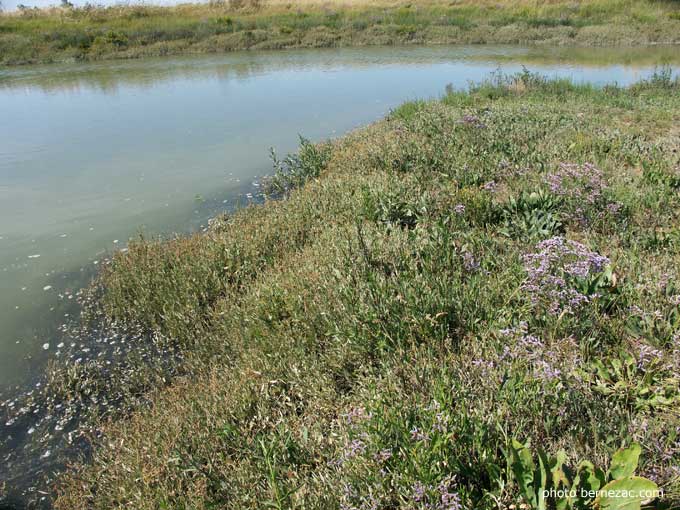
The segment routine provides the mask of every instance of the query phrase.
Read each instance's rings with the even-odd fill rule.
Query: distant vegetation
[[[129,6],[75,8],[66,0],[57,8],[39,10],[23,6],[18,11],[0,15],[0,64],[14,64],[221,52],[233,50],[407,44],[477,43],[607,45],[632,45],[680,42],[680,5],[672,0],[558,0],[549,2],[472,0],[409,2],[355,1],[346,3],[320,2],[262,2],[251,0],[231,0],[173,7]]]
[[[137,330],[153,332],[160,349],[174,352],[183,377],[147,396],[151,403],[124,420],[108,412],[95,422],[104,429],[91,461],[61,477],[59,509],[240,509],[249,508],[486,510],[512,508],[608,509],[671,508],[680,503],[680,273],[680,83],[665,70],[630,88],[594,87],[544,79],[527,72],[509,77],[500,75],[465,92],[449,90],[440,101],[406,103],[376,124],[333,142],[314,145],[304,140],[298,154],[276,160],[276,173],[266,187],[273,200],[215,220],[208,233],[165,242],[139,241],[107,264],[100,281],[102,311],[118,324],[134,324]],[[123,400],[160,383],[153,360],[140,356],[97,383],[99,371],[83,363],[55,367],[48,384],[33,395],[55,389],[77,402],[101,401],[110,385]],[[589,489],[633,490],[640,498],[588,497]],[[567,499],[552,494],[571,488],[579,495]]]

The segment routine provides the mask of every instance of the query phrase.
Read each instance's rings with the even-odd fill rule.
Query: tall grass
[[[295,3],[283,2],[264,3],[244,0],[237,2],[211,2],[207,4],[185,4],[174,7],[128,6],[37,9],[25,8],[15,13],[0,14],[0,64],[12,64],[219,52],[242,49],[263,49],[431,43],[503,43],[593,45],[629,45],[679,42],[680,10],[673,1],[591,0],[576,3],[563,0],[552,2],[475,2],[468,0],[453,2],[430,1],[417,3],[397,2]]]
[[[680,84],[664,72],[629,89],[577,86],[524,73],[496,78],[464,92],[449,91],[440,101],[406,103],[383,121],[313,151],[305,144],[300,155],[279,166],[280,198],[216,221],[210,233],[163,243],[141,242],[116,257],[102,276],[103,302],[110,318],[155,330],[179,341],[192,375],[148,396],[153,404],[128,419],[104,423],[104,439],[96,443],[93,460],[61,477],[56,508],[401,508],[492,509],[535,504],[540,482],[536,452],[571,484],[615,480],[641,445],[638,473],[666,491],[649,505],[667,509],[679,499],[680,427],[678,379],[680,320],[678,201]],[[573,507],[593,507],[593,500],[578,500]]]

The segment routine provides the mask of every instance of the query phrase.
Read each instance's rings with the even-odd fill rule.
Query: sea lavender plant
[[[524,264],[528,277],[522,288],[530,295],[533,305],[542,306],[552,315],[572,314],[584,305],[597,297],[597,293],[588,293],[586,282],[601,275],[609,264],[609,259],[591,250],[581,243],[561,237],[554,237],[536,244],[536,252],[524,255]]]
[[[486,128],[486,124],[477,116],[472,114],[466,114],[460,119],[460,123],[466,126],[474,128],[481,129]]]
[[[609,204],[608,209],[604,203],[604,192],[606,188],[606,182],[600,169],[590,163],[580,164],[561,163],[557,169],[546,177],[546,182],[553,194],[563,198],[567,212],[571,219],[583,224],[589,223],[592,218],[599,214],[601,208],[611,213],[618,213],[620,204]]]
[[[526,364],[531,371],[534,379],[549,382],[560,379],[563,371],[557,365],[574,365],[573,359],[568,361],[559,353],[549,349],[541,339],[531,334],[527,334],[524,328],[511,328],[504,335],[508,341],[499,360],[502,363],[519,364]]]
[[[578,200],[583,200],[590,204],[594,204],[601,199],[603,191],[606,186],[602,173],[595,165],[588,163],[581,165],[575,164],[561,163],[556,171],[548,175],[546,180],[552,192],[557,195],[569,198],[574,198]]]
[[[414,482],[411,487],[411,496],[414,502],[423,508],[430,510],[462,510],[463,508],[458,492],[452,490],[454,480],[454,476],[448,475],[443,478],[436,486],[432,485],[426,485],[419,481]]]
[[[478,271],[480,267],[480,263],[471,252],[465,250],[462,254],[463,262],[463,266],[466,272],[471,273]]]
[[[454,480],[452,476],[447,476],[441,480],[437,488],[439,494],[440,500],[436,506],[437,510],[462,510],[463,508],[459,494],[452,490]]]

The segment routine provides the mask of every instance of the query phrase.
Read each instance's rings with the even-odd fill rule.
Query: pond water
[[[51,355],[55,328],[75,312],[73,293],[87,283],[104,257],[126,246],[127,240],[141,232],[151,235],[199,230],[212,215],[250,200],[254,181],[270,171],[269,147],[281,152],[295,150],[299,133],[313,140],[336,136],[377,119],[405,100],[439,96],[448,83],[458,88],[487,77],[500,66],[508,74],[526,66],[533,71],[597,83],[631,83],[651,74],[659,63],[677,66],[680,56],[675,47],[627,50],[458,46],[232,53],[227,55],[9,68],[0,69],[0,391],[26,381]]]

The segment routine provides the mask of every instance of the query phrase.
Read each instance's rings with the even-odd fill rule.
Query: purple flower
[[[392,451],[389,449],[384,449],[377,453],[376,453],[374,457],[377,461],[381,462],[385,462],[391,458],[392,456]]]
[[[427,489],[425,485],[418,481],[416,481],[412,486],[411,493],[412,491],[412,497],[415,503],[419,503],[424,501],[426,496],[426,491]]]
[[[646,371],[649,367],[649,365],[656,361],[662,360],[664,357],[663,353],[659,350],[654,348],[648,344],[640,343],[637,346],[637,367],[642,371]]]
[[[617,215],[623,205],[615,203],[604,204],[604,192],[606,185],[602,172],[594,165],[590,163],[580,164],[561,163],[556,171],[548,175],[545,180],[553,194],[565,198],[567,209],[571,208],[570,214],[571,218],[583,224],[587,224],[590,220],[588,210],[594,206],[611,214]]]
[[[437,510],[462,510],[462,506],[459,494],[457,492],[450,490],[454,479],[450,476],[446,476],[439,484],[437,488],[440,496],[440,500],[437,506]]]
[[[559,379],[561,375],[561,371],[546,360],[536,360],[534,363],[534,369],[533,374],[535,378],[546,381],[550,381],[555,379]]]
[[[458,204],[454,206],[454,212],[459,215],[463,215],[464,214],[466,209],[464,204]]]
[[[609,213],[613,215],[617,215],[619,213],[623,206],[621,203],[613,202],[608,204],[607,204],[606,208]]]
[[[602,192],[606,186],[602,172],[592,164],[588,163],[581,165],[575,164],[561,163],[555,172],[547,176],[546,181],[552,192],[560,196],[584,200],[589,204],[593,204],[601,198]]]
[[[468,272],[473,272],[477,271],[480,267],[480,263],[476,260],[473,254],[468,251],[464,251],[462,255],[463,259],[463,263],[464,269]]]
[[[370,418],[370,414],[365,412],[367,411],[362,407],[355,407],[350,410],[345,416],[346,422],[351,425],[365,420]]]
[[[533,335],[527,334],[522,337],[519,344],[528,350],[535,350],[544,348],[544,343],[537,337]]]
[[[466,126],[472,127],[480,129],[487,127],[477,116],[470,114],[466,114],[460,119],[460,123]]]
[[[533,304],[543,304],[549,313],[555,315],[573,312],[598,295],[594,294],[586,295],[577,290],[578,282],[594,277],[602,273],[609,263],[609,259],[592,251],[580,243],[560,237],[554,237],[539,243],[536,247],[537,252],[524,255],[524,264],[528,277],[523,286],[524,290],[528,292]]]
[[[474,366],[486,366],[490,363],[489,360],[481,359],[475,359],[471,361]]]
[[[438,508],[440,510],[462,510],[463,506],[462,508],[460,497],[457,492],[447,492],[440,495],[441,500]]]
[[[482,187],[483,190],[493,193],[497,190],[497,186],[496,182],[492,180],[484,184]]]
[[[355,457],[364,453],[366,449],[365,443],[359,439],[355,439],[345,448],[344,455],[344,459],[350,459]]]
[[[440,412],[435,415],[435,422],[432,427],[432,431],[441,433],[445,432],[447,428],[448,416],[441,412]]]
[[[415,441],[427,441],[429,440],[429,436],[428,434],[417,427],[414,427],[410,432],[411,439]]]

